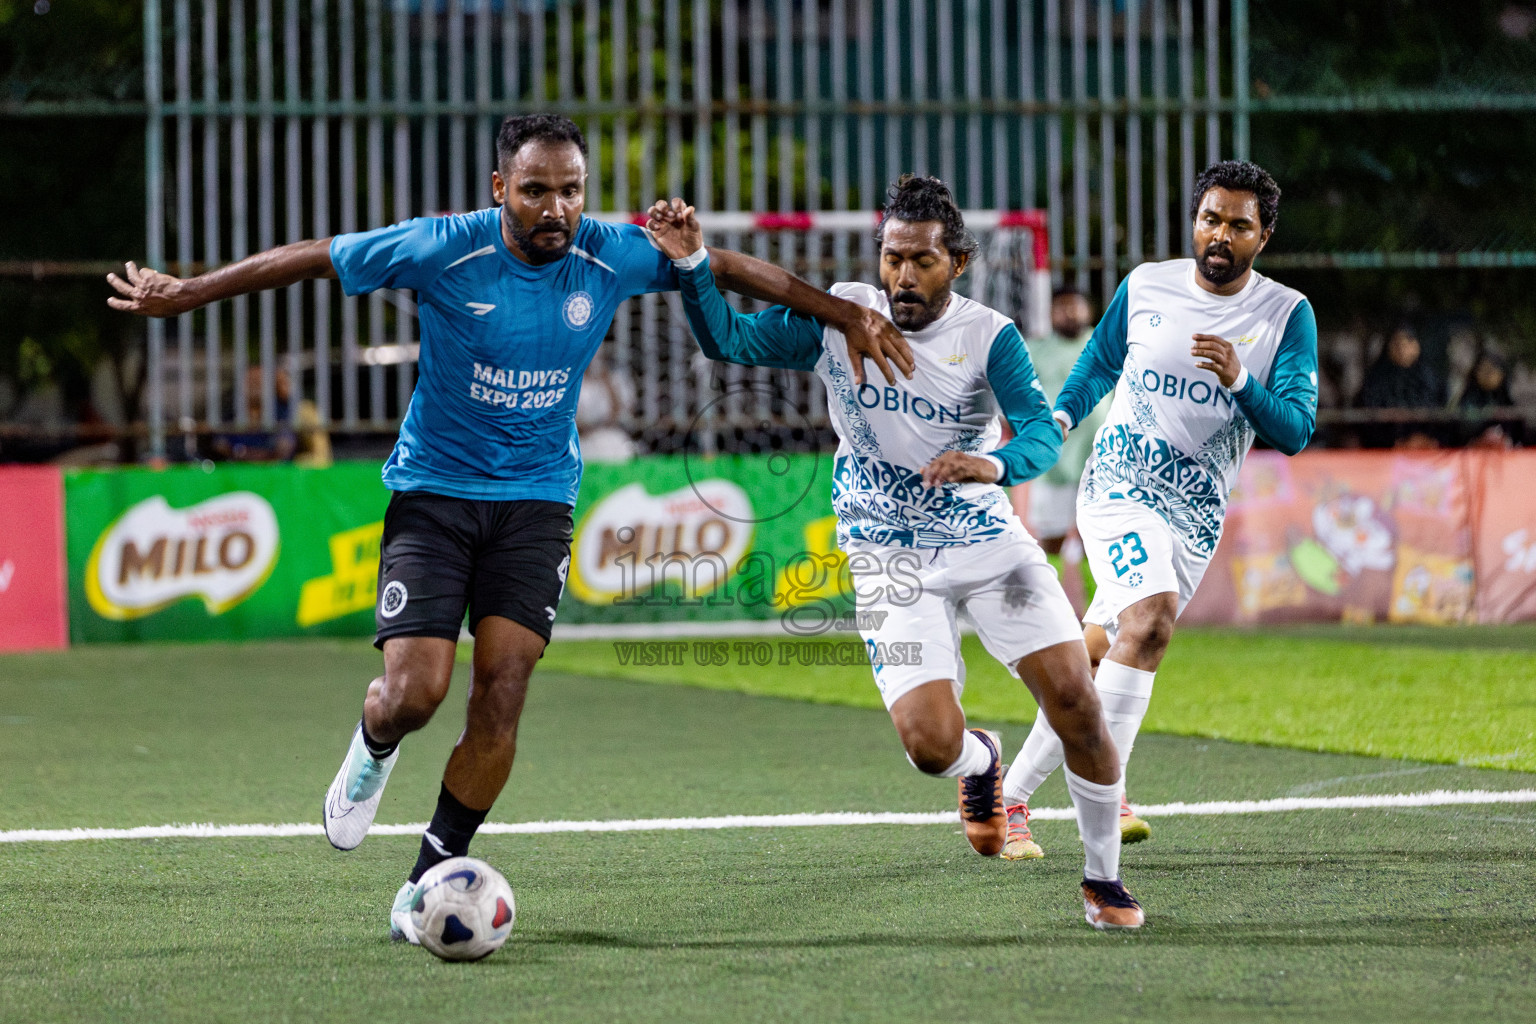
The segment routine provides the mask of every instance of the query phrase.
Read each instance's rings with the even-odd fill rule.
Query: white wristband
[[[997,482],[1003,478],[1005,471],[1005,466],[999,458],[991,454],[983,453],[980,457],[991,463],[997,470],[992,482]]]
[[[696,252],[686,257],[672,260],[674,267],[680,271],[691,271],[708,260],[707,247],[701,246]]]
[[[1250,379],[1250,375],[1246,366],[1243,366],[1233,384],[1228,390],[1234,394],[1243,390],[1247,385]]]
[[[1071,415],[1061,409],[1053,410],[1052,417],[1056,422],[1060,424],[1064,432],[1069,432],[1074,426]]]

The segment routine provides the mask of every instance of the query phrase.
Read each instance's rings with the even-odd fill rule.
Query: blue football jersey
[[[539,499],[575,504],[582,467],[575,419],[581,378],[608,330],[619,302],[638,294],[677,289],[677,270],[636,225],[612,225],[582,217],[567,256],[537,267],[520,260],[507,249],[500,230],[500,207],[466,214],[417,219],[370,231],[335,236],[329,252],[346,294],[355,295],[381,288],[404,288],[416,291],[421,339],[417,383],[395,447],[383,469],[384,485],[395,491],[426,491],[461,498],[500,500]]]

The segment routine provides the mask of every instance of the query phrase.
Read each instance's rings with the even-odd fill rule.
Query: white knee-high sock
[[[1097,880],[1117,880],[1119,876],[1119,863],[1121,843],[1119,821],[1122,786],[1119,782],[1102,786],[1075,775],[1068,767],[1065,771],[1066,782],[1075,807],[1079,831],[1085,850],[1085,878]]]
[[[1044,711],[1040,710],[1026,740],[1005,776],[1003,786],[1005,804],[1010,805],[1028,803],[1034,792],[1063,761],[1063,749],[1061,741],[1048,722]]]
[[[986,771],[991,767],[993,756],[991,749],[968,729],[963,734],[962,752],[949,767],[938,773],[936,777],[951,778],[978,775]]]
[[[1124,770],[1127,764],[1140,726],[1146,714],[1156,673],[1137,669],[1105,658],[1100,664],[1095,679],[1106,723],[1118,750],[1124,786]]]

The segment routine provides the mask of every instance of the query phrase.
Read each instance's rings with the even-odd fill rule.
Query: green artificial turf
[[[1321,750],[1536,771],[1536,630],[1525,627],[1446,629],[1411,628],[1335,629],[1311,628],[1260,632],[1202,629],[1179,630],[1158,675],[1145,730]],[[561,640],[550,646],[545,661],[551,667],[623,678],[670,682],[859,707],[882,707],[867,665],[801,664],[817,646],[858,644],[856,635],[794,640],[781,636],[681,642],[681,664],[636,666],[634,641]],[[1032,722],[1036,706],[1024,688],[970,634],[962,642],[967,675],[964,703],[970,715],[1010,722]],[[727,665],[711,664],[715,645],[726,644]],[[749,656],[767,647],[772,663],[760,668]]]
[[[416,838],[374,836],[349,855],[311,838],[0,843],[1,1021],[394,1021],[398,1020],[697,1021],[1163,1021],[1398,1020],[1427,1012],[1464,1022],[1517,1019],[1533,997],[1536,804],[1155,818],[1152,842],[1125,849],[1123,875],[1150,913],[1137,935],[1096,934],[1080,920],[1081,851],[1071,821],[1037,822],[1046,860],[1018,865],[974,856],[952,826],[868,826],[479,837],[473,851],[504,870],[518,894],[519,922],[509,945],[481,964],[451,965],[385,939],[387,907],[416,850]],[[364,642],[108,647],[0,659],[0,829],[165,823],[314,821],[378,657]],[[520,737],[520,759],[493,821],[953,808],[953,782],[923,777],[906,765],[883,711],[680,686],[660,686],[552,670],[538,673]],[[1143,803],[1536,786],[1531,774],[1151,734],[1139,741],[1130,784]],[[462,721],[462,679],[436,721],[406,743],[380,812],[381,822],[422,821],[430,814],[443,761]],[[1053,778],[1035,804],[1063,807],[1064,787]],[[1025,728],[1000,722],[1011,751]]]

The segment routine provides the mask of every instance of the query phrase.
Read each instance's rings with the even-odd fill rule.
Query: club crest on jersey
[[[967,358],[967,354],[963,353],[958,353],[947,356],[941,358],[940,362],[953,366],[957,366],[963,363]]]
[[[565,301],[562,308],[562,315],[567,325],[573,330],[585,330],[590,323],[595,309],[595,304],[591,295],[584,291],[578,291],[570,294]]]

